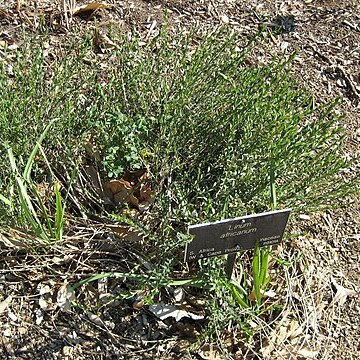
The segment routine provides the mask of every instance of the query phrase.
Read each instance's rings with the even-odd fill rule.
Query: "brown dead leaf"
[[[6,298],[6,299],[1,302],[0,303],[0,314],[1,314],[6,311],[6,310],[11,303],[12,301],[12,297],[11,295]]]
[[[304,331],[303,326],[301,326],[297,320],[291,320],[289,326],[288,324],[287,333],[287,337],[291,339],[294,339],[300,336],[303,332]]]
[[[89,16],[99,9],[107,9],[108,7],[107,5],[100,3],[96,2],[92,2],[85,6],[84,6],[74,9],[73,14],[75,16]]]
[[[343,306],[345,303],[347,299],[347,297],[355,296],[357,293],[355,290],[349,289],[342,286],[338,284],[334,278],[331,279],[331,280],[336,290],[336,293],[332,301],[332,304],[336,304],[337,303],[341,306]]]
[[[256,297],[255,290],[254,290],[249,294],[248,298],[251,302],[255,302],[256,301]]]
[[[53,184],[43,182],[36,184],[36,191],[38,195],[45,206],[47,206],[53,197],[55,193],[55,183]]]
[[[138,208],[139,206],[139,201],[134,195],[135,189],[136,191],[136,186],[134,186],[128,182],[122,179],[118,180],[112,180],[109,182],[104,184],[103,189],[104,187],[104,195],[111,199],[116,206],[120,204],[127,204],[132,205]]]
[[[295,348],[294,345],[298,343],[302,338],[303,331],[303,327],[297,320],[289,318],[290,313],[284,313],[284,315],[278,326],[271,331],[267,338],[267,343],[260,349],[264,359],[273,359],[274,351],[280,351],[278,349],[282,348],[281,353],[286,358],[292,359],[291,355]]]
[[[248,299],[253,302],[255,302],[257,299],[256,293],[254,288],[250,294],[249,293]],[[262,290],[260,290],[261,299],[264,295],[264,291]]]
[[[134,171],[128,171],[124,174],[122,178],[126,181],[127,181],[134,185],[140,182],[141,181],[143,182],[149,178],[149,175],[146,168],[142,168]]]
[[[306,346],[300,347],[289,344],[285,346],[280,350],[280,352],[278,348],[275,353],[275,351],[269,356],[265,357],[265,359],[274,359],[274,358],[294,360],[308,360],[317,358],[319,351],[315,351]]]
[[[141,211],[147,210],[154,201],[154,192],[152,189],[151,184],[147,180],[151,177],[145,168],[139,170],[126,172],[121,179],[109,181],[103,185],[104,193],[104,200],[107,200],[114,205],[125,204],[131,205]]]
[[[189,338],[197,338],[200,334],[196,328],[194,324],[186,322],[177,322],[173,324],[173,328],[177,331]]]
[[[103,185],[105,197],[106,196],[109,198],[117,205],[120,203],[127,203],[129,200],[130,196],[133,192],[134,190],[132,185],[128,182],[121,179],[119,180],[112,180],[108,182]]]
[[[319,352],[320,351],[314,351],[306,347],[305,347],[296,351],[297,358],[304,359],[315,359],[317,356]]]
[[[128,200],[129,198],[128,203],[130,204],[137,208],[139,208],[139,202],[137,198],[132,194],[134,193],[132,193],[130,194]]]
[[[132,188],[132,185],[128,182],[121,179],[122,180],[112,180],[104,184],[104,190],[107,194],[108,195],[113,196],[118,193],[125,191],[130,192]]]
[[[75,295],[73,290],[69,285],[65,284],[60,287],[58,291],[56,300],[57,302],[57,306],[59,307],[61,311],[66,312],[70,310],[71,306],[71,302],[75,300]]]
[[[104,53],[103,45],[102,43],[102,39],[100,34],[98,30],[95,30],[94,33],[93,40],[93,44],[96,50],[102,53]]]
[[[142,202],[152,202],[154,197],[154,192],[150,184],[143,184],[140,189],[140,196],[139,201]]]
[[[133,303],[132,306],[134,309],[138,310],[144,307],[145,303],[145,297],[149,295],[149,291],[147,290],[140,290],[142,291],[138,291],[135,298]]]

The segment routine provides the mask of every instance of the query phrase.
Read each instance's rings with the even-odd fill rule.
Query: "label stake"
[[[222,220],[216,222],[192,225],[188,227],[188,232],[194,236],[193,240],[186,245],[185,254],[185,261],[188,262],[210,257],[224,255],[228,255],[226,269],[227,276],[231,277],[236,257],[236,253],[249,249],[253,249],[257,246],[266,246],[275,245],[280,243],[290,214],[290,208],[283,210],[273,211],[257,214],[249,215],[237,218]]]
[[[232,253],[227,256],[226,270],[226,274],[228,279],[231,279],[234,266],[237,254],[238,253]]]

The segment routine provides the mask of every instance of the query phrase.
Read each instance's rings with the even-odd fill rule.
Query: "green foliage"
[[[269,199],[269,167],[273,167],[279,205],[299,210],[326,207],[333,204],[335,199],[345,195],[352,188],[339,178],[340,171],[347,166],[341,148],[345,132],[338,124],[339,116],[334,113],[335,103],[313,107],[312,97],[299,88],[289,72],[290,59],[274,60],[269,65],[256,68],[243,67],[246,46],[242,52],[236,51],[237,37],[221,34],[204,40],[199,48],[190,56],[189,39],[161,36],[144,51],[136,45],[137,40],[126,42],[118,52],[115,61],[116,66],[111,77],[111,85],[104,90],[107,100],[114,94],[124,93],[121,110],[135,123],[140,119],[146,118],[147,130],[141,140],[142,151],[151,151],[154,156],[148,164],[160,187],[157,199],[158,211],[166,215],[171,208],[171,217],[187,222],[215,219],[268,209]]]
[[[135,119],[130,119],[119,111],[115,111],[112,113],[108,113],[106,117],[103,121],[96,124],[95,138],[100,144],[104,144],[101,152],[103,157],[102,162],[110,178],[115,178],[122,174],[127,170],[132,169],[138,169],[144,166],[142,159],[144,153],[142,140],[146,137],[147,129],[145,119],[141,118]]]
[[[153,287],[154,291],[171,284],[180,286],[181,280],[171,280],[172,268],[179,265],[178,253],[188,239],[184,234],[187,224],[216,220],[267,210],[271,207],[291,207],[295,211],[325,208],[336,205],[339,199],[357,190],[358,179],[345,182],[341,171],[351,166],[343,155],[344,130],[339,124],[340,116],[335,112],[336,102],[314,106],[312,96],[298,86],[290,71],[292,58],[273,59],[269,64],[255,67],[244,64],[252,43],[246,44],[234,33],[218,32],[201,40],[196,46],[191,35],[169,35],[164,31],[144,47],[140,46],[138,37],[128,34],[120,39],[120,46],[98,59],[89,38],[65,46],[63,59],[50,59],[48,52],[27,40],[13,64],[0,63],[0,152],[9,156],[0,156],[0,220],[30,229],[44,240],[62,239],[64,224],[65,202],[56,183],[55,188],[55,213],[50,216],[34,184],[42,181],[49,168],[59,170],[73,168],[74,162],[85,157],[85,142],[92,137],[101,159],[90,159],[99,165],[103,179],[120,177],[125,170],[148,167],[157,194],[151,216],[160,220],[160,225],[148,239],[156,245],[149,258],[155,271],[150,274],[132,272],[130,277],[141,286]],[[212,259],[200,264],[200,276],[185,285],[201,286],[210,300],[209,307],[219,323],[223,324],[232,319],[250,334],[244,320],[251,310],[260,311],[262,293],[268,285],[267,268],[269,254],[267,249],[256,249],[253,263],[244,264],[243,276],[239,284],[224,279],[222,259]],[[81,281],[75,287],[106,277],[122,277],[130,274],[106,273]],[[46,159],[37,161],[36,156],[41,144],[46,151]],[[105,58],[109,67],[105,72],[101,65]],[[256,301],[255,305],[248,299],[254,291]],[[25,169],[22,175],[17,169]]]
[[[95,120],[92,113],[87,111],[89,103],[86,97],[86,87],[95,82],[94,73],[81,66],[77,61],[85,56],[81,52],[76,56],[65,57],[54,62],[45,49],[29,38],[25,40],[14,61],[7,60],[0,62],[0,181],[0,193],[10,200],[15,185],[12,169],[8,166],[7,147],[11,147],[18,168],[24,168],[37,144],[38,140],[47,124],[53,123],[48,130],[46,138],[42,140],[42,145],[46,150],[46,154],[54,169],[61,169],[63,165],[69,168],[73,166],[74,161],[86,135],[86,131]],[[32,163],[32,179],[34,183],[41,182],[49,171],[44,162],[35,159]],[[15,226],[18,219],[13,213],[9,214],[8,207],[0,203],[0,221],[4,223],[12,222]],[[83,79],[83,83],[78,80]]]
[[[34,163],[35,158],[40,148],[42,143],[54,121],[48,124],[31,153],[28,159],[24,170],[22,174],[19,172],[11,146],[7,148],[10,167],[16,183],[17,191],[15,194],[18,198],[17,204],[20,208],[19,219],[25,228],[30,228],[33,233],[42,240],[48,241],[55,240],[59,241],[62,239],[65,213],[65,207],[59,187],[57,182],[54,183],[55,193],[55,215],[53,220],[47,208],[32,178],[31,173]],[[10,200],[1,195],[0,200],[9,206],[10,210],[14,210],[14,197]]]
[[[338,124],[339,116],[334,113],[335,102],[314,108],[312,97],[298,87],[289,71],[291,59],[274,59],[269,65],[257,67],[244,67],[244,59],[250,45],[245,46],[239,53],[239,40],[236,36],[220,32],[207,38],[196,48],[191,45],[191,37],[162,34],[144,49],[139,46],[137,38],[123,38],[121,46],[109,58],[110,67],[107,75],[102,75],[94,60],[93,64],[83,63],[90,50],[87,40],[74,51],[70,45],[66,56],[52,64],[52,72],[47,72],[48,62],[44,50],[31,47],[31,42],[19,55],[10,77],[4,65],[0,68],[0,126],[2,142],[9,141],[20,164],[27,158],[41,133],[42,124],[58,118],[45,142],[53,167],[65,165],[81,152],[86,137],[90,135],[95,138],[104,168],[109,177],[117,177],[126,169],[147,166],[154,175],[158,190],[156,208],[161,214],[187,222],[215,219],[268,209],[269,167],[273,167],[279,205],[300,210],[329,206],[354,188],[343,181],[339,175],[348,165],[342,154],[344,131]],[[2,158],[1,180],[3,193],[10,187],[8,170]],[[33,176],[43,176],[36,167]]]

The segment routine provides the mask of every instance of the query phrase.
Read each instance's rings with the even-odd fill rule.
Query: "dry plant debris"
[[[82,291],[82,300],[88,304],[96,302],[105,309],[100,315],[90,311],[85,312],[86,317],[70,308],[70,301],[74,300],[73,293],[66,281],[76,281],[100,270],[109,271],[129,270],[129,266],[140,257],[128,244],[141,244],[144,239],[136,232],[120,226],[89,221],[78,225],[73,237],[66,239],[61,249],[54,247],[54,257],[29,255],[24,241],[27,235],[16,231],[0,233],[0,318],[1,356],[5,358],[40,359],[99,359],[113,356],[135,359],[156,357],[160,359],[201,357],[211,359],[223,358],[215,344],[205,344],[197,355],[189,355],[190,340],[197,331],[192,324],[167,325],[147,313],[140,302],[145,294],[136,294],[137,299],[122,303],[109,296],[127,285],[123,279],[110,279],[94,286],[87,284]],[[94,43],[103,54],[115,45],[100,31],[112,23],[115,27],[126,29],[136,26],[143,35],[144,44],[156,33],[166,10],[170,28],[174,31],[185,31],[194,25],[200,33],[218,26],[231,26],[246,34],[262,25],[272,24],[277,17],[296,19],[294,31],[280,34],[270,33],[273,48],[280,54],[298,50],[294,70],[298,77],[315,95],[316,102],[342,95],[344,99],[340,109],[347,114],[344,124],[350,134],[347,146],[348,156],[353,157],[359,156],[360,142],[360,63],[360,8],[357,2],[297,0],[291,1],[169,1],[165,2],[127,1],[109,1],[105,4],[82,2],[83,6],[75,8],[75,1],[10,1],[0,1],[0,57],[11,73],[11,51],[20,47],[18,32],[21,26],[30,32],[41,30],[41,26],[50,29],[52,42],[48,51],[55,54],[61,50],[62,36],[72,36],[71,31],[78,27],[91,27],[94,31]],[[308,231],[307,235],[294,240],[292,245],[302,254],[304,261],[286,275],[292,279],[291,301],[294,305],[294,313],[285,313],[275,326],[268,328],[267,336],[255,350],[243,351],[244,358],[328,359],[345,359],[358,357],[359,315],[358,295],[359,289],[358,266],[360,219],[359,200],[355,199],[347,211],[340,210],[314,216],[301,215],[298,231]],[[133,181],[122,178],[105,184],[91,168],[87,173],[93,184],[114,205],[125,202],[141,211],[151,205],[154,195],[150,185],[140,179]],[[267,62],[268,48],[258,48],[251,59],[253,65]],[[89,21],[94,14],[100,21],[96,28]],[[349,171],[355,173],[360,169],[359,165]],[[4,47],[9,51],[4,59]],[[41,25],[40,17],[46,22]]]

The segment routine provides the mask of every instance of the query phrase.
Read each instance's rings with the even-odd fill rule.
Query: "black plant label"
[[[211,223],[198,224],[189,226],[187,231],[193,236],[193,240],[186,245],[185,254],[185,261],[188,262],[204,258],[234,253],[254,248],[257,246],[266,246],[279,244],[281,242],[291,209],[274,211],[257,214],[231,219],[223,220]]]

